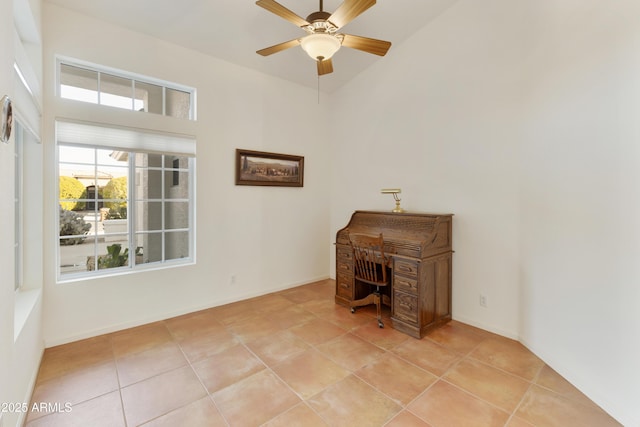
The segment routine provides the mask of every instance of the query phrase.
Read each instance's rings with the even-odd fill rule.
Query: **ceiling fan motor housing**
[[[308,23],[313,23],[316,21],[327,21],[331,14],[327,12],[323,11],[312,12],[306,19]]]

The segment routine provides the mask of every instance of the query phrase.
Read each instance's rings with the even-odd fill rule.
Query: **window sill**
[[[23,328],[27,322],[33,310],[40,298],[41,294],[41,289],[35,289],[33,290],[20,290],[16,291],[15,296],[14,319],[14,341],[17,341]]]

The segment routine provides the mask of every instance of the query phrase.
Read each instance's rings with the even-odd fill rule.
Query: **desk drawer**
[[[337,262],[337,269],[336,273],[339,274],[346,274],[353,275],[353,264],[350,262],[341,262],[339,259]]]
[[[395,290],[406,292],[417,296],[418,290],[418,283],[416,279],[409,278],[397,275],[394,275],[394,280],[393,285]]]
[[[409,323],[414,324],[418,324],[418,301],[417,296],[411,295],[401,292],[394,291],[394,313],[393,315],[400,320]]]
[[[345,262],[352,261],[353,257],[353,253],[351,248],[349,247],[337,247],[337,260]]]
[[[353,277],[349,275],[338,275],[336,282],[336,292],[338,296],[351,300],[353,299]]]
[[[418,277],[418,263],[413,261],[405,260],[395,259],[394,264],[394,272],[402,274],[406,276],[414,277]]]

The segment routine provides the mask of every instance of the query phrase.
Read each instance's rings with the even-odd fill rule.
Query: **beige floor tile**
[[[516,341],[501,337],[486,339],[477,346],[470,354],[471,357],[521,377],[529,381],[533,380],[545,363],[523,346],[523,345]]]
[[[113,351],[116,357],[124,356],[125,355],[140,352],[171,341],[173,339],[166,326],[162,321],[149,324],[117,332],[111,335],[112,339]]]
[[[187,361],[183,353],[177,344],[173,342],[169,342],[141,352],[126,355],[116,359],[120,386],[124,387],[134,383],[151,377],[186,365]]]
[[[212,310],[205,310],[169,319],[164,322],[174,339],[181,340],[198,335],[221,332],[225,330],[224,326],[219,322],[216,313]]]
[[[226,326],[239,322],[243,322],[258,317],[259,315],[256,311],[251,308],[247,302],[243,301],[237,302],[209,309],[216,315],[219,322]]]
[[[351,313],[349,308],[334,303],[329,309],[326,309],[317,313],[318,317],[334,324],[348,331],[364,324],[373,322],[377,326],[375,319],[372,319],[371,315],[361,311],[355,313]]]
[[[121,389],[121,393],[123,402],[127,425],[138,425],[161,416],[206,396],[206,391],[191,368],[187,366],[151,378]]]
[[[446,382],[440,380],[414,401],[406,409],[435,427],[445,426],[450,427],[493,427],[504,426],[509,417],[508,413],[500,410],[489,404]]]
[[[277,311],[263,315],[270,321],[277,325],[280,329],[284,329],[294,327],[300,325],[317,318],[317,316],[310,312],[299,306],[290,306]]]
[[[276,294],[271,294],[252,300],[254,301],[250,307],[260,315],[268,315],[279,312],[288,308],[297,306],[294,303],[277,292]]]
[[[527,422],[515,416],[512,416],[508,422],[505,427],[535,427],[534,425]]]
[[[478,333],[476,329],[455,321],[452,321],[430,332],[426,337],[449,349],[463,354],[467,354],[471,351],[487,338],[487,334]]]
[[[210,332],[203,334],[193,335],[179,341],[179,345],[186,356],[192,364],[201,360],[219,353],[229,348],[240,344],[240,340],[234,335],[225,329],[214,332]]]
[[[100,336],[46,349],[43,355],[40,369],[38,375],[38,382],[45,381],[72,371],[99,365],[109,361],[113,360],[113,356],[111,339],[109,335]]]
[[[614,419],[596,407],[584,405],[552,391],[535,385],[533,385],[527,393],[522,403],[516,412],[516,416],[535,425],[554,427],[578,426],[583,427],[597,427],[620,426]]]
[[[264,370],[230,386],[212,394],[213,399],[222,414],[231,426],[258,426],[272,419],[300,403],[299,397],[271,371]]]
[[[595,405],[591,400],[565,379],[559,374],[547,365],[545,365],[541,370],[536,380],[536,383],[541,386],[549,389],[564,396],[586,405]]]
[[[193,364],[193,368],[209,392],[212,393],[254,374],[266,368],[266,366],[242,345],[237,345]]]
[[[299,403],[299,404],[268,422],[263,425],[263,427],[328,427],[328,424],[324,422],[320,416],[316,413],[305,403]]]
[[[407,411],[406,410],[401,412],[392,419],[385,427],[431,427],[428,423]]]
[[[317,290],[307,286],[302,286],[289,290],[281,291],[280,294],[281,295],[294,303],[298,304],[315,300],[319,299],[320,296]]]
[[[308,403],[329,425],[337,427],[344,426],[348,427],[357,426],[381,426],[394,417],[403,408],[363,381],[353,375],[351,375],[341,381],[336,383],[309,399]]]
[[[520,377],[512,375],[493,367],[472,359],[464,359],[447,372],[443,378],[449,382],[465,390],[510,413],[514,411],[531,384]]]
[[[336,305],[332,298],[330,299],[320,299],[307,301],[299,304],[299,306],[315,314],[319,317],[325,318],[323,316],[325,312],[333,310],[336,306]]]
[[[280,363],[289,358],[300,354],[309,349],[311,346],[299,338],[289,331],[282,331],[273,335],[251,341],[246,345],[268,366],[273,366]]]
[[[435,427],[465,425],[524,427],[555,425],[606,426],[618,424],[579,391],[519,343],[453,320],[418,340],[393,329],[388,306],[382,309],[386,328],[378,329],[373,306],[359,308],[354,315],[346,307],[335,304],[335,280],[322,281],[105,335],[47,349],[44,354],[32,401],[59,405],[72,404],[72,414],[36,412],[27,415],[28,427],[49,425],[134,426],[146,423],[151,426],[238,426],[250,425],[285,426],[350,425]]]
[[[83,427],[87,426],[98,427],[125,427],[125,421],[119,392],[115,391],[84,402],[70,406],[69,412],[63,406],[61,411],[41,417],[27,423],[25,427]]]
[[[394,355],[388,353],[383,356],[372,363],[365,366],[356,372],[356,376],[362,379],[369,384],[378,389],[401,405],[406,406],[427,388],[437,380],[436,376],[413,365],[401,359]]]
[[[325,343],[318,345],[316,348],[325,355],[350,371],[355,371],[381,357],[386,351],[353,334],[347,333]]]
[[[62,405],[68,403],[75,405],[119,389],[115,362],[111,361],[87,368],[86,367],[81,370],[71,371],[38,384],[34,391],[32,398],[32,403],[58,403]],[[47,412],[30,413],[30,419],[39,417],[45,415]]]
[[[310,349],[273,367],[273,371],[297,393],[305,400],[312,396],[349,375],[348,371],[319,352],[314,349]]]
[[[143,424],[143,427],[227,427],[228,425],[215,406],[211,398],[208,396],[166,414],[147,423]]]
[[[386,350],[393,348],[408,340],[413,338],[391,327],[379,328],[376,322],[367,321],[361,325],[351,330],[352,333],[369,342]]]
[[[425,339],[420,340],[412,339],[407,341],[392,349],[391,352],[408,361],[438,376],[442,375],[462,357],[459,354],[445,348],[429,340]]]
[[[318,318],[301,325],[291,328],[290,331],[306,342],[312,345],[317,345],[330,340],[346,333],[345,330],[333,324],[322,319]]]
[[[271,321],[267,318],[263,316],[235,323],[229,326],[229,330],[239,339],[243,342],[248,342],[252,340],[272,335],[284,329],[277,324]]]

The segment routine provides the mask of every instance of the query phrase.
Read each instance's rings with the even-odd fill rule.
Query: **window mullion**
[[[166,220],[165,216],[166,212],[165,189],[165,166],[166,156],[162,154],[161,161],[161,174],[160,178],[161,186],[161,191],[160,195],[161,199],[161,234],[162,252],[161,250],[162,258],[162,262],[166,261],[166,255],[165,251],[166,245]]]
[[[135,202],[131,203],[135,196],[134,189],[135,191],[135,159],[136,153],[129,151],[128,158],[127,196],[126,198],[127,208],[128,241],[128,246],[129,250],[128,255],[128,262],[129,268],[133,268],[135,265],[135,257],[136,247],[134,231],[135,229]]]

